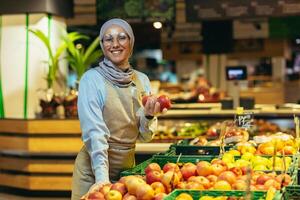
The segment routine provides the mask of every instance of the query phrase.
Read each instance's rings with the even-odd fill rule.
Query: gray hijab
[[[114,65],[110,60],[105,57],[99,64],[99,67],[97,67],[97,71],[105,78],[111,83],[120,87],[127,87],[132,84],[132,81],[134,70],[129,66],[128,70],[124,71]],[[134,36],[133,31],[131,27],[127,22],[123,20],[118,18],[114,18],[114,19],[109,20],[103,24],[100,30],[99,39],[100,37],[100,45],[103,52],[104,48],[102,42],[103,36],[107,29],[113,25],[115,25],[119,26],[124,29],[124,30],[128,35],[130,39],[130,43],[131,51],[132,52],[134,44]]]

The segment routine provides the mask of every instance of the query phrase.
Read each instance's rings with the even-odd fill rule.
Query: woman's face
[[[131,54],[130,39],[128,35],[123,28],[120,27],[116,25],[113,25],[108,28],[104,34],[102,41],[103,46],[104,54],[108,59],[118,67],[123,70],[126,70],[129,66],[128,60]]]

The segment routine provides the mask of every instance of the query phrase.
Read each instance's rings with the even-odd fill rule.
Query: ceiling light
[[[161,29],[162,27],[162,23],[158,21],[157,21],[153,23],[153,27],[157,29]]]

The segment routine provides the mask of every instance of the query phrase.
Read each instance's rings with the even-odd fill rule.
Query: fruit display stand
[[[77,119],[60,120],[54,119],[34,119],[30,120],[12,119],[1,119],[0,124],[0,187],[10,188],[29,191],[31,195],[33,191],[43,191],[70,192],[71,188],[71,181],[73,169],[73,165],[77,154],[82,146],[80,124]],[[170,143],[159,143],[155,144],[147,143],[138,143],[136,146],[136,154],[143,162],[146,156],[151,156],[156,153],[163,152],[169,149]]]
[[[164,200],[176,200],[176,197],[183,193],[189,194],[193,199],[194,200],[199,200],[200,198],[204,196],[217,197],[223,196],[226,197],[233,197],[237,198],[240,197],[244,197],[246,196],[246,192],[244,191],[221,191],[213,190],[209,191],[209,190],[204,191],[196,190],[178,190],[178,189],[171,192],[166,198],[165,196]],[[251,200],[265,200],[267,195],[267,192],[263,191],[251,191],[250,194]]]
[[[178,163],[178,165],[182,165],[185,163],[190,162],[195,164],[196,163],[200,161],[207,161],[209,162],[218,157],[217,155],[206,155],[202,156],[192,155],[173,155],[169,151],[169,153],[163,155],[157,154],[153,156],[149,159],[135,166],[136,167],[121,172],[120,176],[137,175],[145,175],[144,171],[149,164],[152,163],[157,163],[162,167],[167,163]],[[292,156],[292,162],[289,168],[286,172],[286,173],[291,175],[292,179],[292,184],[297,184],[298,180],[298,172],[299,154]],[[270,170],[262,170],[266,172],[268,172],[266,173],[273,172]],[[280,171],[273,171],[279,174],[282,172]]]

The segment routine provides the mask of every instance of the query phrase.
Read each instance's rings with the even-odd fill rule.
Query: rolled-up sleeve
[[[105,90],[103,82],[100,82],[101,80],[93,70],[89,70],[82,78],[79,85],[78,106],[78,112],[82,134],[82,138],[84,143],[91,158],[91,163],[95,176],[96,182],[104,183],[109,182],[108,146],[108,140],[110,133],[104,121],[102,112],[104,104],[105,98]]]

